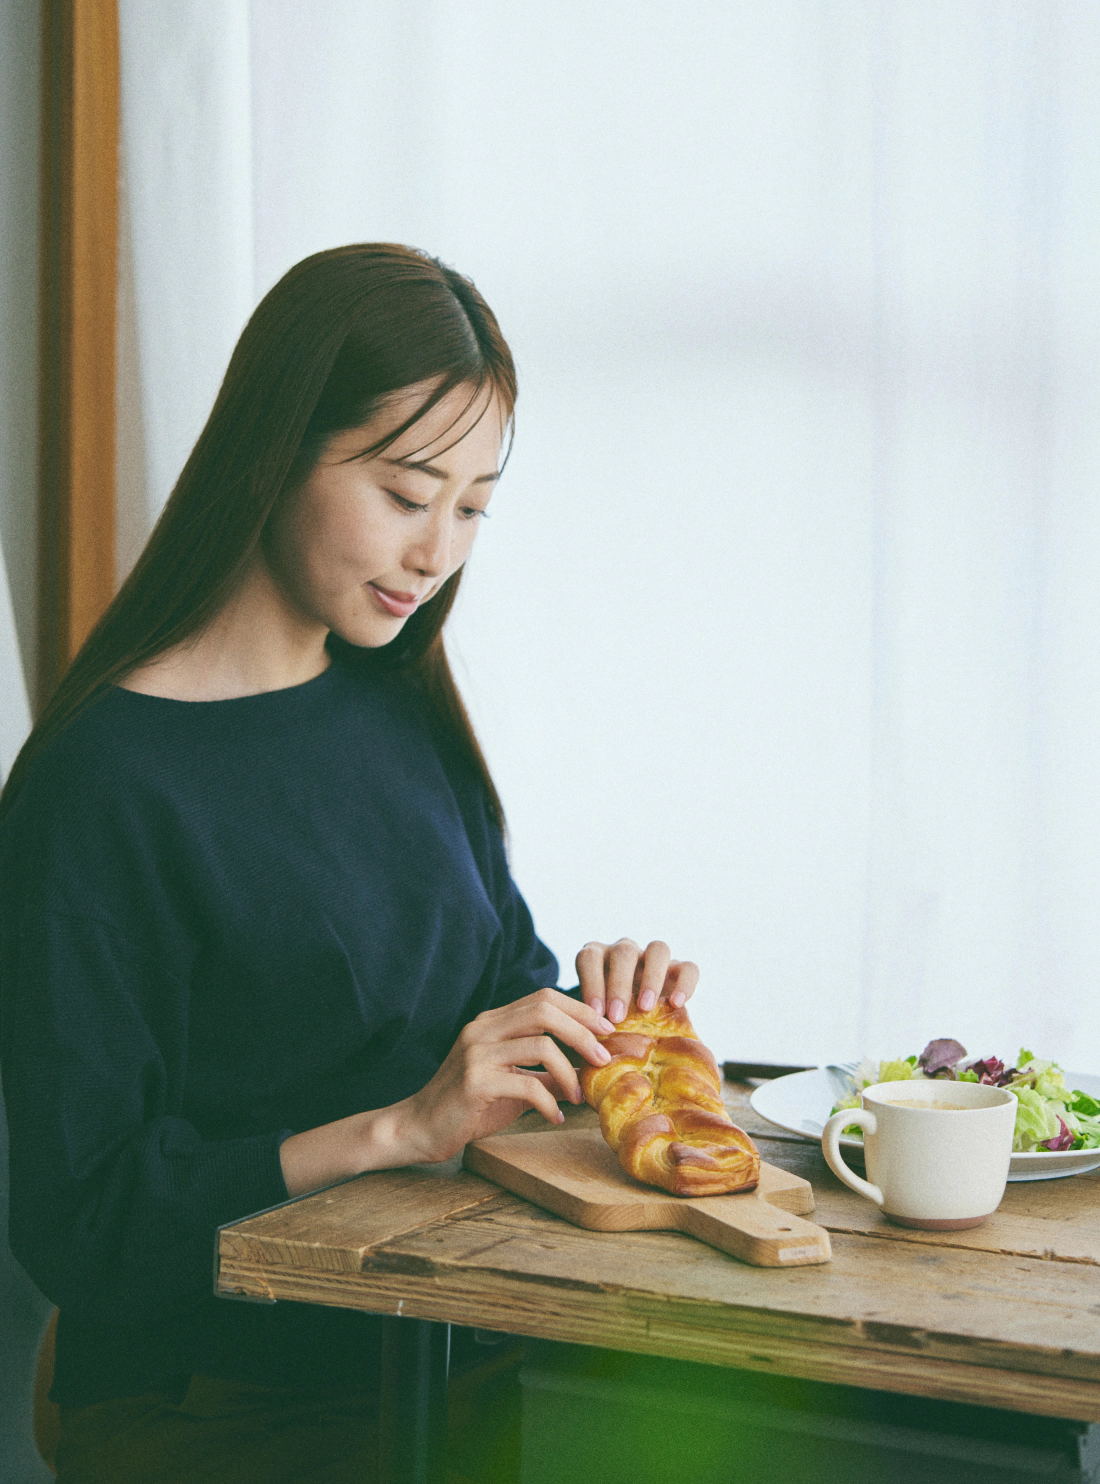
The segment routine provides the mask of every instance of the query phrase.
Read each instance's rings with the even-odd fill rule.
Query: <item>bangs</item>
[[[501,473],[506,464],[514,441],[514,401],[507,386],[483,364],[473,377],[462,374],[459,368],[443,378],[415,411],[397,427],[380,439],[347,458],[343,462],[375,457],[390,448],[408,433],[412,432],[431,411],[459,389],[467,386],[469,394],[445,429],[428,442],[413,449],[407,457],[413,458],[431,448],[435,457],[442,455],[462,442],[480,423],[496,399],[500,402],[504,417],[502,436],[505,452],[501,465]],[[435,446],[461,425],[481,397],[486,394],[482,408],[466,429],[440,448]],[[378,398],[364,422],[368,420],[392,397],[398,395],[402,389]]]

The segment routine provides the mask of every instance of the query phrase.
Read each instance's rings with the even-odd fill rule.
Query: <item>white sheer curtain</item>
[[[254,305],[250,68],[250,8],[247,0],[120,0],[122,83],[122,176],[119,319],[119,486],[118,558],[120,578],[131,568],[209,412],[234,343]]]
[[[28,699],[5,568],[0,552],[0,785],[6,777],[30,728]]]
[[[163,498],[205,411],[248,305],[304,253],[349,240],[390,239],[423,245],[473,276],[498,312],[522,374],[516,450],[469,571],[452,647],[511,818],[514,868],[544,934],[566,962],[587,937],[662,935],[704,967],[696,1024],[720,1054],[806,1060],[918,1049],[932,1035],[956,1035],[975,1052],[1013,1053],[1021,1039],[1079,1069],[1100,1069],[1100,788],[1100,510],[1100,285],[1100,10],[1079,0],[793,0],[674,3],[454,0],[174,0],[123,0],[124,97],[136,320],[126,371],[139,384],[141,416],[129,435],[135,532]]]
[[[0,8],[0,783],[5,778],[30,726],[25,677],[33,675],[35,663],[35,486],[37,282],[37,150],[39,21],[36,8],[11,6]],[[0,1452],[6,1442],[0,1422]]]

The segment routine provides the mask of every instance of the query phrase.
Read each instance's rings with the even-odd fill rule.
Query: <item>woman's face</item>
[[[496,480],[505,421],[497,396],[486,391],[466,410],[471,388],[457,387],[378,456],[359,455],[406,420],[431,392],[426,383],[397,392],[365,425],[334,435],[302,488],[274,520],[266,547],[267,562],[283,595],[302,616],[360,647],[381,647],[395,638],[408,618],[466,561]]]

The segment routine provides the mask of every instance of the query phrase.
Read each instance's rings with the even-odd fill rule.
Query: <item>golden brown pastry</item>
[[[759,1179],[759,1153],[748,1135],[731,1121],[721,1099],[721,1078],[714,1056],[698,1039],[685,1009],[672,1007],[662,997],[651,1011],[641,1012],[635,1005],[613,1033],[600,1039],[612,1058],[604,1067],[584,1066],[580,1080],[586,1100],[599,1114],[602,1132],[625,1170],[636,1179],[684,1196],[712,1195],[755,1188]]]

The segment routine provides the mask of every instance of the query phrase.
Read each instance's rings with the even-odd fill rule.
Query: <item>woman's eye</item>
[[[461,507],[460,512],[462,518],[469,520],[483,518],[488,518],[488,511],[475,507]]]
[[[399,508],[408,512],[419,511],[423,511],[427,509],[427,505],[410,500],[400,495],[396,491],[389,490],[387,492],[395,503]]]

